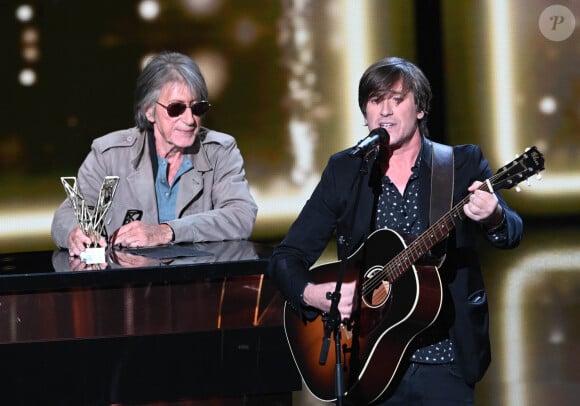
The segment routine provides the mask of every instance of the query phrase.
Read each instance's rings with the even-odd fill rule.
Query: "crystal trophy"
[[[92,241],[85,251],[81,253],[80,258],[88,264],[98,264],[106,262],[105,253],[105,248],[98,245],[99,241],[104,232],[105,217],[112,203],[113,199],[119,180],[119,176],[106,176],[103,181],[99,194],[98,199],[95,206],[90,206],[86,201],[78,185],[76,177],[61,177],[61,181],[66,192],[76,218],[81,229]]]

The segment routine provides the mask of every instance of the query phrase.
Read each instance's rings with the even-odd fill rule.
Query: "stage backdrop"
[[[544,179],[516,197],[506,196],[524,215],[578,214],[580,186],[578,147],[580,81],[577,19],[580,3],[552,8],[546,1],[427,2],[440,5],[432,17],[440,23],[426,25],[422,2],[330,0],[326,1],[162,0],[80,2],[71,0],[27,2],[0,2],[3,60],[0,66],[0,79],[4,93],[0,131],[0,241],[4,250],[50,245],[48,234],[52,212],[65,196],[59,177],[74,176],[95,137],[133,125],[132,102],[135,79],[147,58],[160,50],[176,50],[193,56],[208,79],[212,108],[204,122],[208,127],[235,135],[246,161],[247,175],[260,208],[254,238],[280,238],[311,192],[330,154],[352,145],[368,134],[356,102],[358,78],[371,62],[391,54],[418,61],[418,46],[428,49],[425,38],[440,44],[440,55],[426,62],[438,64],[441,73],[431,78],[436,91],[433,118],[445,123],[431,137],[453,143],[479,143],[496,169],[531,145],[536,145],[547,155]],[[433,66],[422,66],[427,72],[436,71]]]

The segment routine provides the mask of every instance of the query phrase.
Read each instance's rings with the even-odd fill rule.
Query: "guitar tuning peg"
[[[541,180],[542,178],[542,176],[539,172],[536,176],[537,181],[538,180]]]
[[[531,148],[530,147],[526,147],[524,151],[526,152],[530,150]]]
[[[518,186],[516,186],[515,189],[515,191],[519,193],[520,191],[521,193],[521,188]]]

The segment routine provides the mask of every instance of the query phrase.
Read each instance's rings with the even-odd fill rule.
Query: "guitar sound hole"
[[[364,286],[368,287],[369,291],[364,293],[362,297],[365,304],[369,307],[374,308],[382,306],[388,299],[391,292],[391,285],[388,281],[384,281],[376,280],[377,278],[373,278],[374,270],[371,269],[365,276],[365,281]]]

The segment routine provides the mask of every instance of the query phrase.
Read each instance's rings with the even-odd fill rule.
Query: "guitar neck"
[[[469,193],[465,198],[433,224],[429,229],[416,239],[384,266],[380,276],[390,282],[394,281],[410,268],[434,246],[449,234],[455,227],[457,223],[465,218],[463,208],[469,202]],[[480,185],[478,189],[492,193],[496,190],[512,188],[522,181],[527,179],[533,174],[537,174],[544,169],[544,161],[543,154],[534,146],[527,149],[525,153],[519,156],[513,161],[499,169],[495,174]]]
[[[469,202],[469,194],[460,202],[433,224],[426,231],[413,241],[390,261],[385,265],[384,270],[388,281],[392,283],[439,242],[446,238],[459,222],[465,218],[463,207]],[[480,185],[479,190],[490,191],[489,180]]]

